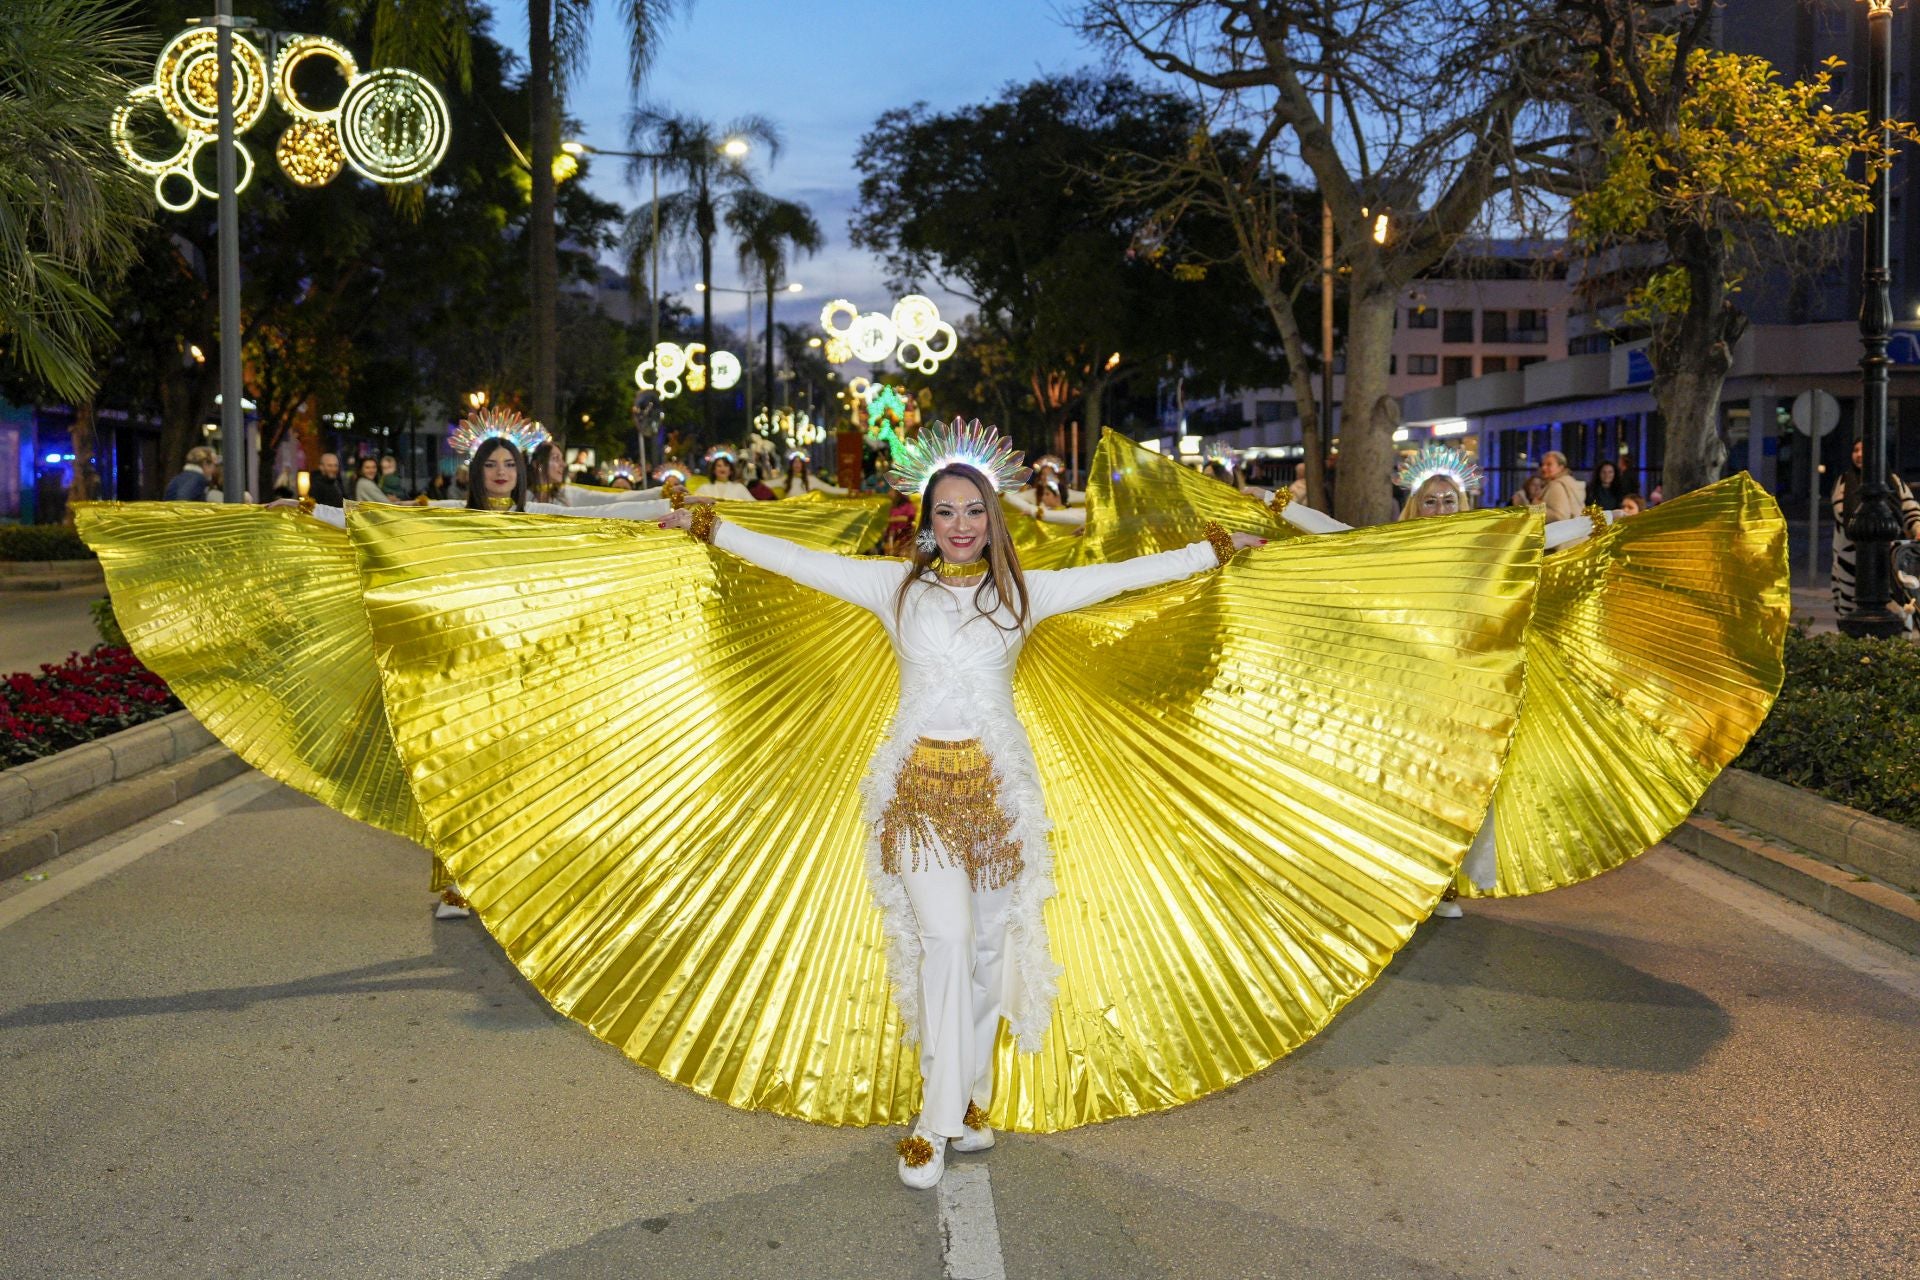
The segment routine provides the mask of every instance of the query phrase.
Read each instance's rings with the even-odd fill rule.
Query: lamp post
[[[752,346],[753,299],[756,295],[765,294],[767,302],[767,322],[765,336],[765,390],[768,406],[772,404],[773,362],[772,331],[773,327],[773,294],[780,292],[799,294],[805,287],[796,281],[767,287],[755,286],[740,288],[713,286],[711,292],[743,294],[747,297],[747,346]],[[752,382],[749,374],[746,395],[747,422],[752,423]],[[709,287],[703,283],[696,283],[696,291],[705,292]]]
[[[1892,320],[1888,270],[1891,169],[1883,166],[1874,174],[1872,203],[1865,230],[1863,304],[1860,323],[1863,347],[1862,424],[1862,484],[1858,506],[1847,530],[1855,555],[1855,599],[1853,612],[1838,619],[1838,627],[1849,636],[1896,636],[1903,628],[1900,618],[1888,610],[1891,582],[1891,545],[1902,532],[1890,485],[1887,433],[1888,350]],[[1894,140],[1890,127],[1891,0],[1868,0],[1869,69],[1867,110],[1881,133],[1882,146],[1890,150]]]

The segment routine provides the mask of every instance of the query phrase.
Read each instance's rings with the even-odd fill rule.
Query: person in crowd
[[[1510,506],[1539,506],[1544,500],[1546,480],[1536,471],[1527,477],[1521,488],[1511,497]]]
[[[571,505],[566,490],[568,472],[563,449],[550,439],[536,447],[530,457],[532,476],[529,491],[535,501]]]
[[[1549,451],[1541,460],[1540,473],[1545,482],[1543,501],[1548,522],[1572,519],[1581,513],[1587,502],[1584,486],[1570,474],[1565,454],[1559,451]]]
[[[724,444],[709,449],[705,456],[708,483],[702,490],[710,500],[753,501],[757,497],[738,477],[738,457],[736,451]]]
[[[340,459],[336,453],[328,452],[320,455],[317,472],[309,476],[309,495],[316,504],[336,507],[344,506],[345,496],[342,486]]]
[[[1856,566],[1855,549],[1849,530],[1856,515],[1865,482],[1863,472],[1864,443],[1856,439],[1851,452],[1851,469],[1837,479],[1830,494],[1830,505],[1834,523],[1831,586],[1836,609],[1842,615],[1853,614],[1856,603]],[[1906,539],[1920,539],[1920,504],[1906,483],[1896,474],[1889,477],[1902,534]]]
[[[381,455],[379,462],[379,485],[387,501],[394,503],[402,503],[410,498],[409,487],[404,477],[399,474],[396,457],[390,453]]]
[[[1587,494],[1589,502],[1598,504],[1605,509],[1617,509],[1628,488],[1623,479],[1619,466],[1612,460],[1602,460],[1594,469],[1588,483]]]
[[[1646,504],[1639,492],[1629,492],[1619,497],[1617,509],[1621,518],[1639,514],[1646,510]]]
[[[426,492],[430,502],[444,502],[452,499],[452,479],[444,473],[437,472],[429,482]]]
[[[360,458],[357,464],[352,499],[357,502],[368,503],[380,503],[388,500],[381,486],[379,476],[379,459],[372,455],[365,455]]]
[[[213,448],[202,445],[190,449],[182,470],[168,481],[163,493],[163,501],[206,501],[212,482],[210,476],[218,457]]]

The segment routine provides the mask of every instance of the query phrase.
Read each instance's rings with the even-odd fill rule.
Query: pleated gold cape
[[[346,532],[296,511],[226,503],[80,503],[75,509],[79,532],[100,557],[116,614],[137,657],[163,678],[203,725],[254,769],[359,820],[423,843],[426,833],[396,755],[384,712],[354,557]],[[718,507],[743,526],[830,551],[855,552],[877,541],[885,525],[886,501],[874,498],[825,499],[812,495],[791,503],[718,503]],[[420,508],[395,507],[402,514],[420,514]]]
[[[918,1110],[918,1065],[890,993],[881,916],[867,884],[859,783],[896,702],[894,662],[874,617],[681,536],[642,525],[368,508],[350,517],[389,721],[436,850],[514,963],[553,1004],[640,1064],[722,1102],[832,1124],[902,1123]],[[1307,1040],[1379,973],[1444,890],[1484,815],[1519,710],[1523,635],[1539,576],[1540,520],[1529,513],[1487,512],[1432,530],[1386,528],[1262,549],[1221,570],[1045,622],[1032,633],[1016,676],[1016,703],[1034,748],[1052,821],[1057,893],[1045,909],[1055,959],[1065,968],[1043,1049],[1021,1054],[1002,1026],[992,1118],[1005,1129],[1050,1130],[1173,1106],[1245,1077]]]

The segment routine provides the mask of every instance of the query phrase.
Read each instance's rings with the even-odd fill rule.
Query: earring
[[[932,554],[938,550],[937,538],[931,528],[923,528],[918,533],[915,540],[916,547],[921,553]]]

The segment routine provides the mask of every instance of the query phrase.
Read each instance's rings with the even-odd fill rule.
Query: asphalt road
[[[1919,1274],[1920,963],[1665,848],[1591,885],[1427,925],[1387,975],[1313,1044],[1239,1088],[1165,1115],[1047,1137],[1005,1136],[991,1154],[956,1158],[947,1202],[894,1181],[891,1130],[832,1130],[724,1108],[635,1068],[542,1005],[476,924],[429,920],[424,853],[250,775],[0,891],[0,1273],[8,1277],[943,1277],[1877,1277]]]

